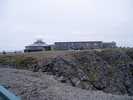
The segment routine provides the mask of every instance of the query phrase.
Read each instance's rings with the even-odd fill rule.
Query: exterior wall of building
[[[52,46],[51,45],[47,45],[46,43],[41,40],[37,40],[37,41],[30,45],[25,47],[25,48],[24,52],[30,52],[43,51],[47,51],[52,49]]]
[[[92,49],[96,49],[104,47],[103,46],[102,42],[100,41],[93,41],[95,42],[91,41],[93,42],[55,42],[55,49],[58,50],[79,50]]]
[[[44,46],[46,47],[40,46],[26,46],[25,50],[23,51],[26,52],[33,52],[42,51],[46,51],[51,50],[51,46]]]
[[[116,48],[117,47],[115,42],[107,42],[103,43],[103,48]]]

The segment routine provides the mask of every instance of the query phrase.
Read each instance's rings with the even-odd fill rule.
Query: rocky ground
[[[10,54],[0,55],[0,64],[4,67],[30,70],[34,72],[45,73],[43,74],[51,75],[55,77],[54,79],[69,86],[71,86],[79,88],[90,91],[94,90],[95,91],[101,91],[105,93],[110,93],[114,95],[126,95],[133,96],[133,49],[124,49],[119,48],[115,49],[92,50],[72,51],[58,51],[42,52],[32,53],[14,54]]]
[[[88,51],[72,52],[72,53],[61,56],[58,56],[54,58],[49,61],[43,63],[43,61],[39,62],[33,69],[35,70],[33,71],[39,71],[44,72],[48,74],[53,75],[57,77],[57,80],[59,80],[64,83],[68,84],[72,86],[77,87],[88,90],[99,90],[108,93],[117,94],[119,95],[124,94],[133,95],[133,61],[131,57],[124,52],[122,51],[116,50],[110,51],[112,50],[105,50],[100,52],[94,51]]]
[[[43,73],[37,72],[33,72],[25,70],[21,70],[6,68],[0,68],[0,84],[2,84],[7,87],[8,87],[9,90],[18,95],[23,99],[21,100],[133,100],[133,97],[130,97],[125,95],[121,96],[109,94],[104,93],[100,91],[89,91],[78,88],[72,87],[61,83],[54,79],[54,76],[47,75]]]

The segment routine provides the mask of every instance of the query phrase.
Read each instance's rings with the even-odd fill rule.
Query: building
[[[30,45],[25,47],[24,53],[25,52],[29,52],[42,51],[46,51],[54,49],[55,50],[81,50],[96,49],[111,48],[115,48],[117,47],[115,42],[110,42],[94,41],[89,41],[73,42],[55,42],[54,45],[49,45],[44,42],[41,40],[37,40],[37,41]]]
[[[54,46],[56,50],[80,50],[95,49],[110,48],[116,48],[117,47],[115,42],[109,42],[95,41],[87,41],[85,42],[55,42],[55,45]]]
[[[52,49],[52,46],[47,44],[41,40],[37,40],[37,41],[30,45],[26,46],[25,47],[24,53],[25,52],[30,52],[43,51],[47,51]]]
[[[58,50],[79,50],[92,49],[96,49],[104,47],[103,46],[102,41],[85,41],[87,42],[83,41],[85,42],[55,42],[55,49]]]
[[[117,46],[116,47],[116,42],[104,42],[103,44],[103,48],[116,48]]]

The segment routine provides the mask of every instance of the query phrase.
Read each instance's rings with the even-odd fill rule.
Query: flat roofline
[[[53,42],[56,43],[90,43],[88,42],[93,43],[98,43],[98,42],[102,43],[104,41],[72,41],[68,42]]]

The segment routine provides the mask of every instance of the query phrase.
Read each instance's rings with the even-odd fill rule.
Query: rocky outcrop
[[[103,91],[108,93],[119,94],[124,94],[133,95],[133,76],[132,71],[133,67],[132,59],[122,51],[112,50],[114,51],[108,50],[104,51],[100,51],[102,52],[94,51],[81,51],[76,53],[72,53],[64,56],[58,56],[54,58],[50,61],[46,63],[37,70],[39,70],[46,73],[51,75],[55,75],[60,82],[66,83],[75,87],[78,87],[83,89],[92,90],[98,90]]]
[[[126,49],[105,49],[103,50],[97,50],[77,51],[62,51],[47,53],[26,54],[22,56],[18,56],[12,57],[14,56],[6,57],[4,55],[4,60],[1,56],[0,59],[0,63],[3,63],[9,66],[11,65],[17,68],[21,68],[33,70],[35,72],[42,72],[47,73],[47,74],[56,76],[56,80],[61,81],[59,82],[65,83],[69,85],[87,90],[95,90],[102,91],[108,93],[117,94],[121,95],[126,94],[132,96],[133,96],[133,51],[131,48],[130,50]],[[10,65],[7,64],[8,61]]]

